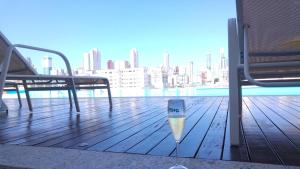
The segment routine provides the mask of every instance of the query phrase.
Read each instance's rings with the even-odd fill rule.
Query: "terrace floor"
[[[50,147],[58,147],[96,151],[102,151],[169,156],[173,156],[175,152],[175,144],[168,125],[166,108],[168,99],[173,97],[140,97],[136,98],[113,98],[113,111],[109,112],[107,98],[80,98],[81,113],[78,117],[76,112],[69,109],[68,99],[32,99],[34,110],[31,114],[27,108],[25,100],[23,100],[23,107],[19,110],[18,101],[13,99],[5,99],[6,104],[9,108],[9,114],[0,114],[0,143]],[[230,147],[229,143],[228,118],[228,97],[182,97],[186,100],[187,114],[185,128],[179,150],[179,156],[184,157],[208,159],[215,159],[291,165],[300,166],[300,96],[261,96],[257,97],[243,97],[242,134],[242,145],[238,147]]]

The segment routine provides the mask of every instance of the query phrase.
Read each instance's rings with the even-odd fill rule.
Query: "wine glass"
[[[179,144],[183,131],[184,127],[185,115],[185,103],[183,99],[171,99],[169,100],[168,101],[168,119],[170,127],[172,131],[172,133],[176,142],[176,165],[171,167],[170,169],[187,169],[185,166],[177,164],[177,154],[179,146]]]

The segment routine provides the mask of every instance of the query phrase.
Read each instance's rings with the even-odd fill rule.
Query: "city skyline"
[[[127,64],[124,66],[120,66],[129,68],[138,68],[139,66],[139,58],[138,49],[136,48],[131,48],[129,51],[129,55],[127,56],[121,57],[117,59],[119,60],[114,60],[113,58],[109,58],[106,60],[101,59],[102,54],[100,50],[99,49],[94,47],[89,52],[85,52],[81,55],[83,56],[82,64],[77,67],[72,67],[72,69],[75,69],[82,68],[87,71],[85,64],[86,64],[90,67],[92,66],[89,64],[95,64],[95,62],[91,61],[91,58],[96,57],[95,59],[100,62],[99,63],[99,64],[103,63],[101,67],[101,69],[113,69],[118,66],[120,64]],[[161,59],[160,60],[158,59],[155,65],[144,65],[140,67],[165,67],[178,66],[184,64],[188,64],[192,62],[197,64],[197,70],[200,68],[206,68],[211,69],[213,64],[217,64],[218,64],[221,58],[221,64],[224,68],[225,60],[223,59],[227,58],[227,57],[224,52],[225,50],[222,46],[218,51],[217,56],[213,57],[211,56],[213,56],[211,52],[206,53],[204,57],[202,58],[206,59],[201,62],[200,63],[194,60],[186,60],[185,62],[177,64],[170,64],[170,55],[168,51],[164,50],[161,55]],[[92,51],[97,50],[97,55],[99,52],[99,56],[93,56],[94,52]],[[97,70],[97,68],[93,68],[95,69],[87,69],[90,70]],[[212,59],[216,61],[212,64]],[[136,65],[132,67],[133,63],[134,64]],[[117,61],[117,66],[116,65],[115,61],[116,63]],[[30,62],[32,62],[31,59]],[[89,59],[84,59],[87,58]]]
[[[116,60],[110,59],[105,61],[101,60],[101,51],[97,48],[92,48],[89,52],[85,52],[81,55],[83,56],[82,60],[82,64],[77,67],[72,67],[73,70],[81,69],[85,71],[92,71],[110,69],[117,69],[134,68],[138,68],[138,52],[137,48],[132,48],[129,52],[129,56],[121,59],[122,60]],[[224,69],[228,63],[227,57],[225,57],[224,48],[219,48],[219,53],[216,57],[212,57],[212,55],[210,52],[206,54],[206,62],[200,63],[196,63],[195,67],[197,68],[196,71],[206,68],[206,69],[211,70],[216,64],[220,66],[220,69]],[[184,63],[178,64],[170,64],[170,56],[169,52],[165,50],[162,54],[161,62],[157,62],[157,64],[153,66],[141,66],[146,68],[149,67],[160,67],[164,69],[168,69],[172,67],[180,66],[185,65],[190,65],[190,64],[194,65],[195,61],[191,60]],[[41,69],[43,73],[47,72],[51,72],[53,62],[53,58],[46,55],[42,57],[42,65]],[[26,57],[27,61],[35,67],[37,66],[32,63],[32,59],[30,57]],[[218,61],[212,65],[212,61],[211,63],[212,58]],[[99,64],[104,63],[105,65],[101,67]],[[54,67],[62,70],[65,68]],[[54,65],[58,65],[57,64],[54,60]],[[45,72],[45,67],[47,69]],[[131,65],[136,64],[133,66]]]
[[[168,52],[164,51],[162,55],[162,62],[157,64],[161,66],[151,67],[138,67],[138,51],[136,48],[132,48],[129,52],[128,60],[109,60],[106,63],[108,67],[104,68],[98,67],[101,62],[101,52],[96,47],[83,54],[83,66],[78,68],[73,69],[73,76],[99,76],[108,78],[111,88],[163,88],[176,87],[209,86],[228,86],[228,60],[225,56],[223,47],[219,49],[218,63],[211,66],[211,54],[207,54],[207,61],[205,66],[199,67],[201,66],[191,61],[187,64],[171,65],[169,64],[170,56]],[[52,57],[44,56],[42,62],[44,74],[65,75],[65,70],[51,66],[56,64],[52,62]],[[32,62],[30,58],[27,58],[28,62]]]
[[[87,69],[85,67],[86,63],[89,67],[92,62],[93,65],[94,63],[92,61],[90,64],[90,59],[91,55],[93,56],[95,50],[97,51],[96,54],[100,53],[100,55],[96,57],[99,62],[99,64],[103,63],[105,64],[102,68],[102,69],[111,69],[134,68],[138,68],[139,66],[138,62],[139,58],[138,52],[137,48],[134,48],[130,49],[128,58],[122,58],[119,60],[114,60],[110,58],[106,60],[105,61],[101,60],[101,51],[97,48],[92,48],[89,53],[87,52],[83,53],[83,65],[80,66],[73,69],[83,68],[84,70],[100,70],[101,68]],[[219,48],[219,53],[217,57],[220,57],[218,58],[212,57],[212,55],[209,51],[206,56],[206,63],[196,63],[197,71],[200,69],[206,68],[210,70],[211,70],[212,66],[212,61],[211,63],[212,58],[216,60],[216,64],[220,63],[221,69],[224,69],[225,65],[226,63],[227,65],[227,57],[225,57],[224,48]],[[144,67],[161,67],[167,69],[171,67],[172,66],[179,66],[183,64],[190,64],[190,63],[194,64],[196,62],[193,60],[191,60],[184,63],[176,64],[170,64],[170,56],[169,52],[165,50],[162,54],[162,58],[161,61],[163,62],[157,62],[157,64],[156,65],[148,66],[141,66]]]

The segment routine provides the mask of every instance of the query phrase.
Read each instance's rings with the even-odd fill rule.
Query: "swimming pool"
[[[111,91],[113,97],[131,97],[164,96],[228,96],[229,92],[229,88],[203,88],[198,87],[194,88],[178,88],[156,89],[112,89]],[[247,86],[242,88],[242,92],[244,96],[265,95],[300,95],[300,87],[267,87],[269,88],[259,87]],[[30,94],[32,98],[49,98],[47,97],[56,98],[63,98],[68,96],[66,91],[40,91],[38,92],[31,92]],[[107,93],[106,90],[79,90],[78,93],[78,97],[107,97]],[[4,93],[4,98],[16,98],[16,92],[12,91]],[[25,97],[24,91],[21,91],[21,97]]]

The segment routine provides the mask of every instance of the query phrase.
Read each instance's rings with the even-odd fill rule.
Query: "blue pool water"
[[[229,92],[229,88],[201,88],[179,88],[157,89],[112,89],[112,97],[132,97],[155,96],[228,96]],[[244,96],[267,95],[300,95],[300,87],[271,87],[267,88],[247,86],[248,87],[243,87],[242,91]],[[67,92],[61,91],[44,91],[40,92],[31,92],[31,97],[36,98],[46,98],[50,97],[55,98],[62,98],[67,97]],[[78,92],[78,97],[107,97],[107,93],[106,90],[94,90],[96,91],[88,90],[82,90]],[[15,98],[17,94],[13,91],[4,94],[4,98]],[[25,96],[24,95],[24,91],[21,91],[21,95]]]

